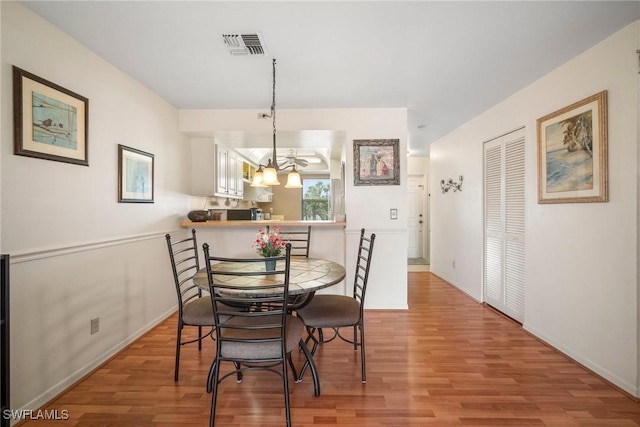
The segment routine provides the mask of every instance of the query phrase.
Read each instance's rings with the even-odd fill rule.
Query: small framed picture
[[[34,75],[13,65],[14,149],[14,154],[24,156],[88,166],[88,99],[56,84]]]
[[[118,181],[119,197],[118,201],[121,203],[154,203],[154,155],[152,154],[119,144],[118,147]]]
[[[563,203],[608,202],[607,131],[607,92],[603,91],[547,115],[537,120],[538,158],[538,204]]]
[[[354,156],[354,185],[358,186],[371,185],[400,185],[399,146],[399,139],[374,139],[372,140],[354,140],[353,150]]]

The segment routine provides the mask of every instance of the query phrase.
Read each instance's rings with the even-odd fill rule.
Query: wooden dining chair
[[[305,324],[308,334],[308,340],[314,341],[311,353],[313,357],[319,345],[333,340],[338,337],[344,341],[353,345],[355,352],[360,346],[361,370],[362,383],[366,383],[366,371],[364,317],[364,304],[375,239],[376,235],[365,236],[365,229],[361,228],[352,296],[323,294],[314,296],[307,305],[297,310],[297,314]],[[353,327],[353,340],[340,334],[340,328]],[[322,330],[323,328],[334,329],[334,335],[329,339],[325,339]],[[298,380],[302,379],[307,366],[305,362],[300,372]]]
[[[298,377],[291,358],[291,352],[297,348],[302,350],[311,369],[315,372],[315,365],[304,340],[305,327],[300,319],[290,314],[286,304],[288,300],[291,254],[291,244],[287,244],[284,255],[272,257],[276,262],[276,270],[266,272],[264,258],[229,258],[210,255],[209,245],[205,243],[203,247],[212,306],[216,329],[216,353],[208,376],[207,389],[212,391],[212,399],[210,417],[210,426],[214,426],[218,392],[220,383],[229,376],[236,375],[240,382],[244,372],[260,369],[276,373],[283,381],[284,393],[286,425],[291,426],[291,416],[288,379],[288,369],[291,368],[294,379]],[[254,307],[262,308],[238,312],[231,311],[223,307],[245,305],[249,299]],[[241,268],[227,270],[214,268],[215,264],[222,263],[238,264]],[[233,362],[235,369],[225,374],[220,373],[222,362]],[[226,276],[233,276],[231,280]]]

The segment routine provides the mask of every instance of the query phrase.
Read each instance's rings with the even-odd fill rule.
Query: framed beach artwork
[[[154,203],[154,155],[152,154],[119,144],[118,149],[118,185],[119,195],[118,202],[123,203]]]
[[[354,168],[354,185],[358,186],[371,185],[400,185],[399,148],[399,139],[374,139],[372,140],[353,140]]]
[[[88,166],[88,99],[60,86],[14,66],[13,72],[14,144],[14,154],[31,157]]]
[[[608,202],[607,135],[607,92],[603,91],[543,117],[537,120],[538,158],[538,203],[563,203]]]

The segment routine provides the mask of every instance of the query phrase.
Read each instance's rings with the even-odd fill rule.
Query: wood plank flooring
[[[321,397],[315,398],[309,373],[300,384],[291,383],[292,422],[294,426],[524,426],[618,426],[640,426],[640,404],[521,330],[519,325],[471,299],[431,273],[409,273],[409,311],[366,311],[366,324],[368,383],[360,382],[359,355],[347,344],[335,341],[325,345],[315,354],[321,381]],[[112,426],[125,427],[206,426],[209,418],[210,395],[205,392],[205,381],[215,347],[209,339],[200,353],[194,345],[183,347],[180,380],[174,384],[173,372],[176,319],[171,317],[44,408],[70,411],[68,421],[29,421],[20,425],[28,427],[61,426]],[[225,427],[284,426],[282,387],[279,377],[266,372],[247,373],[243,383],[237,384],[232,377],[221,384],[216,425]],[[303,357],[297,353],[294,357],[299,367]]]

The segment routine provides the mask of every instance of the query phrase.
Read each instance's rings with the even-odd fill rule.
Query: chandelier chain
[[[275,57],[272,61],[273,67],[272,66],[273,71],[272,72],[273,76],[272,87],[272,104],[271,109],[273,132],[273,154],[274,158],[273,161],[275,165],[277,165],[277,161],[275,157],[276,155],[275,151],[276,147],[276,61]]]
[[[276,71],[275,67],[276,63],[276,59],[273,59],[273,71],[272,92],[272,103],[271,110],[273,122],[273,131],[275,134],[276,128],[276,109],[275,111],[276,103]]]

